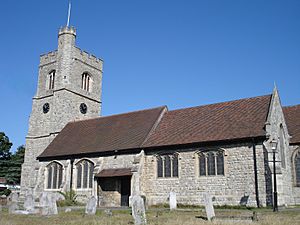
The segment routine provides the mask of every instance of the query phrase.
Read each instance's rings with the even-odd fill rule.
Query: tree
[[[18,147],[17,151],[13,154],[8,162],[8,168],[6,176],[8,183],[16,184],[20,184],[21,174],[21,167],[24,161],[25,149],[25,148],[23,145]]]
[[[5,160],[10,159],[11,154],[10,151],[12,144],[9,140],[9,139],[5,134],[4,132],[0,132],[0,160]]]
[[[11,159],[11,155],[10,151],[12,144],[9,140],[9,139],[5,134],[4,132],[0,132],[0,177],[6,177],[8,171],[9,165],[9,160]]]

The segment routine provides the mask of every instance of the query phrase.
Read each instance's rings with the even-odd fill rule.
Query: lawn
[[[37,215],[9,215],[5,208],[0,214],[0,225],[57,225],[55,224],[63,225],[67,224],[76,225],[123,225],[134,224],[132,217],[130,214],[130,210],[113,210],[113,215],[111,216],[106,215],[103,210],[98,210],[95,216],[85,216],[83,210],[79,210],[68,212],[60,211],[58,216],[44,217]],[[162,224],[169,225],[181,225],[212,224],[208,221],[204,220],[205,214],[201,209],[193,210],[181,209],[183,210],[172,211],[156,209],[147,210],[147,220],[149,225],[158,225]],[[213,224],[232,224],[239,225],[246,224],[277,225],[281,224],[288,225],[300,225],[300,210],[286,210],[274,213],[269,209],[260,209],[256,211],[258,218],[258,222],[240,221],[227,221],[220,219],[214,221]],[[222,218],[226,217],[251,216],[254,211],[248,210],[228,210],[216,209],[216,216]]]

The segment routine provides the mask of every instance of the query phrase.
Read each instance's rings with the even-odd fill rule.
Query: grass
[[[113,216],[107,216],[103,210],[98,210],[95,216],[85,216],[83,209],[67,213],[63,212],[59,212],[59,215],[48,217],[43,217],[39,215],[10,215],[5,208],[0,214],[0,224],[4,225],[70,225],[125,225],[134,224],[132,217],[130,214],[130,210],[113,210]],[[198,217],[205,217],[205,213],[202,209],[196,210],[185,210],[171,211],[164,209],[151,209],[147,211],[147,217],[148,225],[194,225],[213,224],[200,218]],[[281,211],[277,213],[273,213],[271,209],[261,209],[263,210],[256,209],[259,221],[251,224],[266,225],[295,225],[300,224],[300,210],[291,210]],[[241,216],[252,216],[252,210],[243,210],[231,209],[233,210],[216,209],[216,216],[222,217]],[[214,224],[230,224],[241,225],[246,223],[244,221],[236,222],[227,222],[218,220],[213,223]]]

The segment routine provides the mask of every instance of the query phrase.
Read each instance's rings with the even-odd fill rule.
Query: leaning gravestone
[[[19,197],[17,193],[13,192],[14,193],[11,193],[9,198],[10,200],[8,208],[9,214],[11,214],[15,213],[16,210],[18,210],[18,199]]]
[[[90,215],[95,215],[96,212],[97,200],[93,195],[88,201],[86,207],[85,214]]]
[[[25,210],[29,212],[34,212],[35,210],[35,203],[34,198],[32,194],[29,194],[25,196],[24,207]]]
[[[132,197],[132,215],[134,219],[135,223],[135,225],[145,225],[147,224],[146,217],[144,201],[142,197],[138,195]]]
[[[177,208],[177,204],[176,193],[174,192],[170,192],[169,195],[169,200],[170,210],[173,210]]]
[[[215,216],[214,210],[212,202],[212,198],[208,193],[204,193],[204,198],[205,208],[207,216],[207,218],[210,222]]]
[[[41,214],[45,216],[57,215],[58,213],[56,201],[56,196],[51,193],[43,192],[40,197],[40,200]]]

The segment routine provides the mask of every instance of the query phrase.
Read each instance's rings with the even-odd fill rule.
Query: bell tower
[[[75,46],[76,35],[76,31],[74,27],[65,26],[60,29],[58,35],[58,49],[40,56],[37,92],[33,98],[32,111],[29,120],[29,125],[28,134],[26,138],[26,149],[24,163],[22,166],[21,189],[22,194],[27,189],[33,189],[38,192],[44,188],[38,186],[39,163],[36,159],[51,142],[67,123],[72,121],[97,117],[101,114],[102,71],[103,61],[100,59],[86,52]]]

